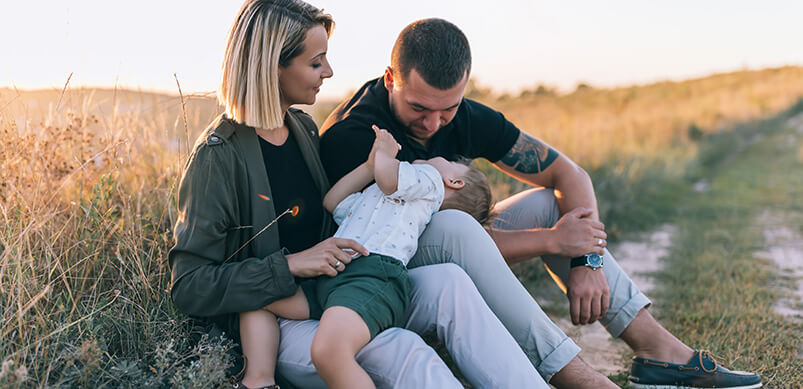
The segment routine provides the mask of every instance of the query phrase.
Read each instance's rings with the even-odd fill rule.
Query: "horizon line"
[[[541,86],[556,92],[557,95],[570,95],[583,85],[598,90],[610,90],[649,86],[664,83],[675,83],[695,81],[717,76],[739,73],[746,73],[779,70],[791,68],[803,68],[803,64],[787,64],[778,66],[771,66],[760,68],[752,68],[744,66],[735,70],[715,71],[700,75],[673,77],[657,77],[651,80],[626,84],[596,84],[580,79],[576,81],[572,89],[562,88],[556,85],[545,82],[539,82],[521,87],[512,93],[484,84],[480,78],[470,77],[470,81],[478,88],[490,90],[491,94],[498,97],[504,95],[515,96],[529,90],[534,90]],[[48,92],[53,91],[60,92],[67,89],[82,90],[96,90],[123,91],[178,96],[178,90],[149,87],[121,85],[86,85],[74,86],[68,82],[67,86],[59,86],[35,88],[19,88],[12,81],[12,85],[0,86],[0,90],[8,90],[20,92]],[[216,98],[217,90],[195,91],[185,92],[182,88],[182,93],[185,98],[200,97]],[[317,98],[320,100],[339,100],[351,95],[359,86],[349,89],[339,96],[324,93]]]

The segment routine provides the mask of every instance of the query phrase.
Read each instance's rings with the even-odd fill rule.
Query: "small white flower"
[[[9,360],[4,361],[2,364],[2,368],[0,368],[0,378],[4,377],[6,374],[12,371],[13,362],[14,361],[9,359]]]
[[[28,378],[28,374],[26,366],[23,365],[21,366],[15,370],[15,375],[20,382],[25,382]]]

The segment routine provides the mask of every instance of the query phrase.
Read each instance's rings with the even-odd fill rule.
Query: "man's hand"
[[[590,324],[602,318],[607,312],[610,301],[609,286],[602,269],[594,270],[584,266],[579,266],[571,269],[569,276],[567,287],[567,292],[570,303],[570,315],[573,324]]]
[[[594,253],[602,255],[607,244],[607,234],[605,233],[603,224],[590,218],[592,214],[592,210],[587,208],[576,208],[562,216],[551,230],[556,234],[554,241],[556,250],[553,254],[564,256],[571,258],[587,254]]]

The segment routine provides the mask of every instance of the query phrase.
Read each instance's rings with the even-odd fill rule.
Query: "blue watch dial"
[[[588,254],[584,257],[586,257],[586,261],[587,265],[585,266],[588,266],[595,270],[602,267],[603,265],[603,259],[600,255],[596,254]]]
[[[585,255],[577,257],[571,259],[570,266],[572,268],[581,266],[590,267],[593,271],[603,267],[603,259],[600,255],[596,254],[585,254]]]

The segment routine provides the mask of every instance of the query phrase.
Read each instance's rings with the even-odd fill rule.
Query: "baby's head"
[[[494,205],[490,188],[487,178],[470,160],[464,159],[458,162],[451,162],[439,156],[428,160],[418,160],[413,163],[426,163],[436,168],[442,177],[445,191],[441,209],[457,209],[468,213],[484,226],[488,226],[493,219],[492,209]]]

